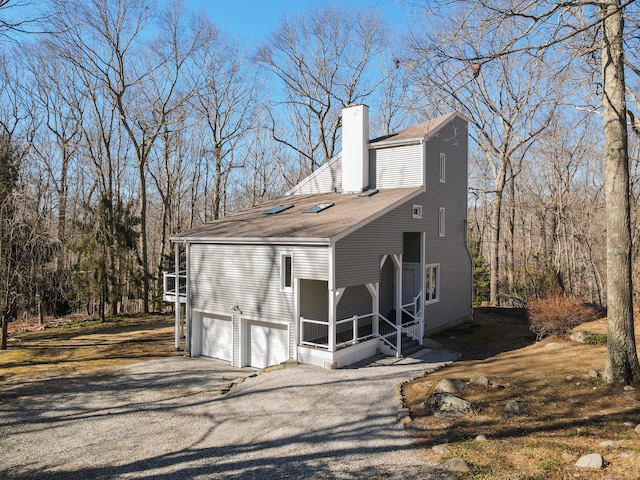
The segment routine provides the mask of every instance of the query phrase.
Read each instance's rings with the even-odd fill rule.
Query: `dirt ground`
[[[462,359],[446,368],[405,385],[403,392],[413,417],[424,424],[425,429],[416,434],[416,440],[425,447],[425,452],[432,460],[439,461],[454,457],[462,457],[472,466],[473,472],[467,478],[518,479],[554,479],[579,478],[640,479],[640,435],[633,430],[640,421],[640,384],[633,390],[624,390],[622,385],[605,385],[600,377],[589,376],[590,369],[601,373],[605,365],[606,345],[588,345],[550,337],[537,344],[522,310],[496,309],[476,309],[474,322],[432,337],[447,348],[462,353]],[[454,378],[468,382],[471,376],[486,376],[492,384],[488,387],[469,384],[461,395],[480,410],[475,416],[438,418],[426,415],[420,404],[436,391],[435,385],[444,378]],[[601,453],[608,464],[601,472],[578,472],[574,466],[579,457],[591,453]],[[524,414],[510,418],[505,417],[504,406],[514,399],[524,403]],[[577,328],[597,333],[606,331],[606,318],[583,325]],[[447,453],[436,453],[431,447],[442,444],[446,445]],[[640,345],[640,323],[636,320],[636,339]],[[485,435],[488,441],[475,441],[477,435]]]
[[[77,375],[102,370],[113,370],[145,359],[183,354],[174,348],[174,317],[170,315],[145,315],[134,317],[111,317],[102,322],[84,317],[79,317],[62,320],[48,320],[43,326],[31,321],[10,323],[7,351],[0,351],[0,386],[4,383],[31,382],[52,377]]]

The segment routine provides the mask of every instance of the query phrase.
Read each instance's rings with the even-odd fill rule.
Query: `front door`
[[[415,297],[418,295],[420,287],[420,263],[410,263],[406,262],[403,263],[402,286],[402,304],[405,305],[413,303]]]

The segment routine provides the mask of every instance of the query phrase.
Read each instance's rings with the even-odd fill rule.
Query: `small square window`
[[[281,257],[281,290],[286,291],[292,291],[293,281],[292,254],[283,254]]]
[[[413,205],[412,210],[412,217],[415,219],[421,219],[422,217],[422,206],[420,205]]]
[[[446,157],[444,153],[440,153],[440,162],[439,179],[441,183],[445,183],[446,160]]]
[[[441,207],[440,209],[439,207],[438,226],[439,236],[444,238],[445,234],[445,208]]]

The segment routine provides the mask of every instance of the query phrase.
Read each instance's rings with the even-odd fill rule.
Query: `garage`
[[[248,342],[249,350],[248,355],[249,365],[258,368],[264,368],[270,365],[281,363],[289,358],[288,345],[288,339],[289,335],[287,325],[259,322],[248,322]]]
[[[232,361],[232,323],[230,318],[216,317],[210,315],[202,314],[201,351],[201,355],[228,361]]]

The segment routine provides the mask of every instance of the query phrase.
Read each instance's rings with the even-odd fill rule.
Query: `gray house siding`
[[[300,282],[300,298],[305,300],[301,302],[300,309],[300,315],[305,318],[321,321],[328,321],[329,316],[328,309],[328,283],[325,281],[307,280],[303,279]]]
[[[427,264],[440,263],[440,281],[439,302],[425,306],[425,332],[436,329],[470,316],[472,312],[472,293],[471,289],[472,265],[466,244],[467,192],[467,125],[462,119],[455,119],[439,131],[437,136],[430,139],[426,146],[426,200],[423,215],[427,223],[425,249],[425,260]],[[440,207],[445,208],[445,236],[440,238],[438,230],[438,216]],[[440,182],[440,153],[446,154],[445,183]]]
[[[420,143],[415,145],[370,149],[369,154],[369,176],[371,189],[379,189],[400,188],[417,187],[422,185],[423,170],[422,169],[423,147]]]
[[[359,286],[347,288],[341,298],[337,306],[337,320],[343,320],[354,315],[364,315],[372,313],[372,299],[365,285],[361,285]]]
[[[335,275],[337,287],[359,285],[380,281],[380,259],[383,255],[396,254],[401,254],[403,250],[403,231],[424,231],[424,215],[422,220],[412,218],[412,205],[421,204],[425,208],[425,194],[423,193],[399,206],[392,211],[369,223],[336,243],[335,252]]]
[[[192,310],[224,314],[229,314],[232,308],[237,302],[244,317],[257,320],[288,321],[293,320],[294,296],[293,291],[280,291],[280,258],[282,254],[291,254],[293,258],[293,276],[327,280],[328,271],[327,248],[311,246],[213,244],[191,244],[189,262],[190,304]]]
[[[328,193],[342,190],[342,158],[340,154],[326,163],[290,191],[291,194],[305,194]]]

